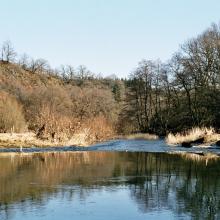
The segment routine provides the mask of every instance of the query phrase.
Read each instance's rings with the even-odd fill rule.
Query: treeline
[[[116,134],[143,132],[154,133],[165,136],[168,132],[179,132],[197,126],[212,126],[220,129],[220,26],[214,24],[197,37],[188,41],[180,47],[179,51],[173,55],[169,62],[163,64],[160,60],[152,61],[142,60],[135,71],[131,73],[128,79],[119,79],[114,76],[105,78],[99,75],[94,74],[84,66],[75,68],[70,65],[63,65],[59,68],[53,70],[45,59],[33,59],[26,55],[18,56],[10,42],[4,42],[1,48],[0,55],[0,132],[19,131],[31,130],[47,138],[67,139],[78,133],[82,134],[93,142],[111,137]],[[43,135],[38,132],[43,129]]]
[[[182,131],[189,128],[197,126],[212,126],[216,128],[220,128],[220,26],[214,24],[209,28],[197,37],[188,41],[180,47],[180,51],[176,52],[168,63],[162,63],[159,61],[148,61],[144,60],[140,62],[138,67],[130,76],[128,81],[126,81],[127,92],[126,99],[126,104],[121,115],[125,124],[124,128],[136,129],[143,132],[150,132],[157,133],[164,135],[168,132],[175,132]]]

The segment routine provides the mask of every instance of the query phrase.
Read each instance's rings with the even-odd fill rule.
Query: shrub
[[[49,123],[49,120],[51,120],[50,124],[54,124],[53,121],[57,121],[62,115],[65,119],[68,117],[70,117],[72,109],[72,103],[68,95],[68,94],[64,88],[57,86],[51,86],[43,87],[38,86],[32,90],[32,92],[25,94],[25,98],[23,98],[23,102],[25,107],[26,112],[25,113],[26,118],[29,123],[29,129],[31,130],[35,130],[35,131],[41,127],[45,122]]]
[[[72,135],[75,132],[77,124],[76,120],[75,119],[68,116],[62,114],[56,111],[57,110],[50,107],[52,106],[44,105],[43,105],[37,116],[35,120],[38,129],[44,125],[45,129],[44,127],[43,137],[45,137],[49,139],[54,138],[57,140],[62,141],[68,140]]]
[[[85,134],[83,135],[85,138],[85,142],[92,144],[98,141],[103,141],[113,137],[115,134],[114,127],[112,123],[103,116],[101,115],[96,117],[88,119],[82,122],[80,127],[77,133],[81,134]]]
[[[13,96],[11,96],[8,94],[4,92],[0,92],[0,132],[22,132],[26,130],[26,124],[22,109],[22,107]]]

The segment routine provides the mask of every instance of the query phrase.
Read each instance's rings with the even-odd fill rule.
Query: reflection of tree
[[[154,210],[158,210],[167,209],[172,210],[179,215],[182,214],[190,214],[192,218],[199,219],[214,219],[220,216],[220,179],[218,178],[219,172],[219,161],[210,162],[208,166],[206,166],[206,160],[200,161],[186,160],[178,156],[162,154],[146,154],[140,155],[140,153],[136,155],[136,177],[130,181],[131,197],[138,203],[141,210],[147,212]],[[143,164],[145,164],[145,168],[143,168]],[[147,158],[147,164],[146,161],[146,156]]]
[[[185,156],[164,154],[142,153],[130,153],[120,152],[116,153],[100,152],[80,152],[78,153],[38,154],[31,156],[5,158],[1,158],[0,163],[0,219],[10,219],[10,205],[15,204],[23,209],[32,206],[42,209],[50,196],[60,196],[70,201],[75,198],[77,192],[77,198],[84,200],[96,190],[101,190],[120,185],[130,188],[131,197],[138,205],[142,212],[147,212],[166,209],[171,211],[178,215],[182,215],[187,214],[196,219],[212,219],[220,217],[220,178],[218,178],[220,169],[220,161],[216,159],[208,161],[201,159],[192,160],[194,159]]]
[[[183,203],[184,207],[181,208],[183,209],[178,209],[178,212],[181,213],[188,212],[193,213],[194,217],[198,219],[215,219],[215,215],[218,214],[219,216],[220,200],[219,202],[220,194],[219,189],[220,185],[220,181],[218,177],[219,176],[214,175],[211,173],[206,173],[200,172],[199,171],[198,176],[194,176],[183,183],[181,187],[177,192],[177,199]]]

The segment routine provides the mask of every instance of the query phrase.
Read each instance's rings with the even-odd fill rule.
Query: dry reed
[[[171,145],[176,145],[181,144],[184,142],[191,142],[196,140],[200,138],[204,138],[204,143],[211,143],[220,140],[220,134],[217,134],[214,129],[215,128],[208,128],[204,127],[200,128],[199,127],[195,127],[185,132],[175,134],[169,133],[167,137],[166,138],[166,142]]]

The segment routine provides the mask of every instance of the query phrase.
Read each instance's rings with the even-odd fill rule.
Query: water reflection
[[[59,198],[62,203],[70,204],[73,201],[79,201],[83,203],[88,198],[98,198],[98,192],[123,193],[127,193],[135,206],[138,207],[138,212],[143,214],[161,211],[170,211],[175,218],[186,217],[197,219],[216,219],[220,218],[220,160],[217,158],[207,158],[203,156],[193,155],[174,155],[154,153],[96,152],[77,152],[73,153],[54,153],[27,155],[21,155],[5,157],[0,157],[0,219],[19,219],[19,216],[14,214],[15,210],[19,210],[23,213],[27,213],[26,210],[33,213],[41,213],[38,211],[50,207],[51,198]],[[105,213],[106,217],[110,213]]]

